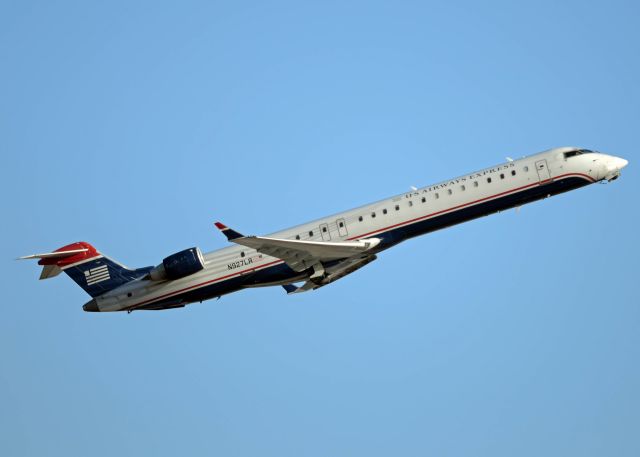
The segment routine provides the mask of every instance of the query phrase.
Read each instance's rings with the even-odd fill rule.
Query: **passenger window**
[[[413,202],[410,200],[409,199],[408,205],[409,207],[413,206]]]
[[[426,197],[422,197],[421,200],[422,203],[425,203],[426,201]]]
[[[487,178],[487,183],[491,183],[491,181],[492,181],[490,177]]]
[[[395,205],[395,209],[397,212],[400,208],[400,206],[399,205]]]
[[[313,231],[309,231],[308,234],[309,232],[309,237],[313,237]]]
[[[529,170],[528,166],[524,166],[523,170],[526,172],[530,171]]]
[[[515,176],[516,175],[516,171],[514,170],[512,170],[511,173],[512,176]]]
[[[342,228],[344,227],[344,223],[343,222],[339,222],[339,227]]]
[[[450,196],[452,194],[452,190],[450,189],[448,189],[447,192]]]
[[[363,217],[361,216],[359,216],[358,219],[361,223],[363,221]]]
[[[385,214],[386,216],[387,212],[387,209],[385,209],[387,208],[383,209],[383,214]]]
[[[478,182],[476,181],[474,181],[473,185],[475,186],[473,187],[478,187]]]
[[[240,257],[245,257],[245,252],[243,251],[241,251],[240,255],[242,256]]]
[[[505,176],[502,172],[500,175],[501,180],[502,178],[503,180]]]
[[[461,190],[463,191],[467,190],[466,189],[465,185],[461,185]]]
[[[374,212],[372,212],[371,215],[372,218],[375,218],[376,217],[376,213]]]
[[[323,227],[322,230],[325,234],[327,231],[327,227]]]
[[[439,193],[435,193],[435,199],[439,199]]]
[[[300,235],[296,235],[295,239],[296,237],[296,240],[300,240]]]

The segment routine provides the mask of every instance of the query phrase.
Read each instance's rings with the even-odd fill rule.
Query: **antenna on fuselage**
[[[411,187],[410,185],[410,189],[413,191],[417,191],[418,189],[417,187],[412,185]]]
[[[506,159],[508,162],[512,162],[515,160],[513,159],[512,158],[507,156]]]

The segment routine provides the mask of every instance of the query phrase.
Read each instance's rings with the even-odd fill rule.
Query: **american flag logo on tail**
[[[109,271],[107,265],[103,265],[86,271],[84,273],[86,281],[88,286],[110,279]]]

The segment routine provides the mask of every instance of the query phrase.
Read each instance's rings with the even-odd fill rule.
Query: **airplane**
[[[64,272],[93,298],[82,307],[86,312],[104,312],[173,309],[254,287],[282,286],[289,295],[318,289],[350,274],[376,260],[379,253],[411,238],[542,199],[598,182],[611,182],[618,178],[622,169],[628,164],[627,160],[595,151],[574,147],[560,147],[516,160],[509,158],[505,163],[421,188],[412,187],[411,191],[271,234],[267,236],[247,236],[219,222],[214,224],[233,245],[204,255],[197,246],[168,256],[156,266],[130,269],[104,255],[87,242],[75,242],[51,252],[25,256],[18,259],[36,259],[43,268],[40,279],[47,279]]]

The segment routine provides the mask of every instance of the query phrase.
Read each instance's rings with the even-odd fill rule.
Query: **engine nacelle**
[[[173,280],[182,278],[193,274],[204,269],[204,258],[199,248],[194,247],[171,255],[165,258],[162,263],[157,266],[150,271],[149,275],[152,280]]]

